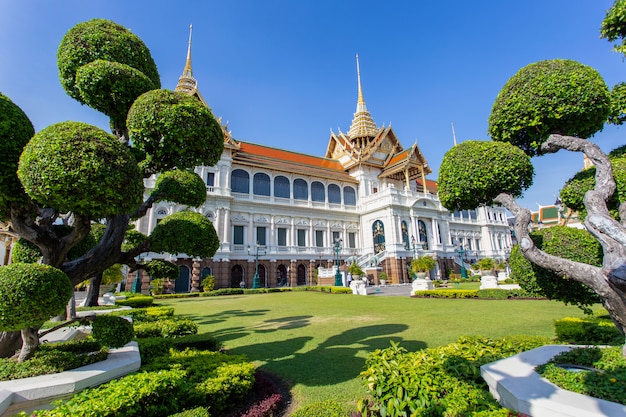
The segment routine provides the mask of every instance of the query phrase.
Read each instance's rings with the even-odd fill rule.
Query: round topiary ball
[[[48,265],[29,263],[15,263],[0,267],[0,331],[16,331],[39,325],[53,317],[63,312],[73,292],[73,287],[67,275],[60,270]]]
[[[51,125],[35,135],[24,149],[19,161],[18,175],[28,195],[34,200],[45,206],[56,208],[62,212],[69,212],[96,217],[127,213],[133,210],[140,204],[143,193],[143,181],[137,164],[127,147],[118,141],[115,137],[96,127],[83,123],[69,121]]]
[[[151,242],[151,250],[161,253],[184,253],[193,257],[211,258],[215,253],[219,247],[219,239],[211,221],[199,213],[187,211],[181,211],[168,216],[156,225],[149,238]]]
[[[128,320],[122,317],[105,315],[95,317],[92,323],[92,335],[101,345],[113,348],[118,348],[124,346],[134,338],[134,333],[133,324]]]
[[[206,185],[200,176],[194,172],[183,170],[174,170],[165,172],[158,176],[153,193],[162,193],[166,196],[163,199],[192,207],[196,207],[202,205],[206,200]]]
[[[32,124],[24,112],[7,97],[0,93],[0,204],[0,219],[8,217],[8,203],[16,201],[25,197],[24,193],[16,174],[19,158],[23,148],[28,142],[34,134],[34,129]]]

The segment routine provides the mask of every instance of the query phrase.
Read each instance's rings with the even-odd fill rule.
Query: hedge
[[[596,317],[580,318],[566,317],[555,321],[555,332],[558,341],[566,343],[579,344],[600,344],[619,345],[624,343],[624,337],[615,326],[615,324],[609,319]]]

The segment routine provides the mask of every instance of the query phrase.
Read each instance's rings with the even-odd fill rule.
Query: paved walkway
[[[402,296],[409,297],[411,294],[412,286],[409,284],[402,284],[400,285],[372,286],[367,286],[367,291],[368,295],[385,296]]]

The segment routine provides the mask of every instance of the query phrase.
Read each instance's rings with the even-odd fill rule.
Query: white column
[[[231,228],[230,221],[230,209],[228,208],[224,208],[224,219],[223,230],[224,242],[225,244],[229,244],[231,240],[231,236],[230,232]]]

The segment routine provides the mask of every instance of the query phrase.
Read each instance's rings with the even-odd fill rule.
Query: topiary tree
[[[143,217],[155,202],[164,200],[189,206],[198,206],[206,200],[206,190],[199,176],[190,171],[197,165],[212,166],[217,162],[223,149],[224,138],[222,128],[208,108],[197,99],[183,94],[160,90],[159,75],[149,50],[141,40],[127,29],[111,21],[95,19],[77,25],[67,32],[58,49],[58,67],[62,86],[71,97],[109,116],[113,136],[94,126],[72,121],[54,124],[34,134],[32,125],[25,114],[4,95],[0,95],[0,220],[7,223],[11,231],[37,249],[40,254],[37,261],[57,268],[64,272],[73,286],[89,278],[99,279],[103,271],[115,264],[126,264],[133,270],[144,267],[135,260],[146,251],[181,253],[191,256],[212,257],[220,243],[211,222],[199,213],[184,214],[185,221],[163,221],[154,236],[127,233],[131,220]],[[94,242],[84,253],[69,256],[73,249],[90,234],[92,227],[100,229]],[[143,179],[162,171],[158,185],[150,195],[144,198]],[[12,354],[11,347],[3,343],[0,335],[0,357]],[[53,225],[60,219],[66,219],[67,229],[62,232]],[[134,126],[130,139],[128,125]]]
[[[159,259],[155,259],[145,264],[144,269],[153,279],[152,281],[153,293],[158,294],[162,293],[165,288],[165,283],[178,278],[179,276],[180,270],[179,266],[171,262]]]
[[[561,255],[554,255],[540,248],[529,234],[531,211],[523,208],[515,201],[516,193],[502,186],[501,181],[485,180],[484,171],[471,159],[471,155],[456,147],[449,152],[461,166],[450,167],[450,159],[446,154],[440,170],[440,181],[445,184],[464,179],[451,177],[462,171],[464,177],[478,177],[476,181],[477,196],[490,195],[492,203],[504,205],[515,217],[514,229],[522,255],[533,264],[562,277],[577,281],[587,286],[600,297],[601,301],[622,333],[626,332],[626,221],[622,215],[618,221],[611,215],[608,205],[616,190],[616,181],[611,160],[597,145],[586,139],[602,129],[610,115],[615,122],[620,108],[618,95],[613,96],[600,75],[593,69],[577,62],[558,59],[531,64],[523,68],[508,81],[496,98],[489,121],[489,133],[494,141],[514,145],[530,156],[541,156],[564,150],[583,153],[595,166],[594,185],[579,188],[585,191],[582,201],[587,213],[584,223],[586,228],[602,247],[602,265],[589,264],[579,258],[571,260]],[[610,39],[624,39],[626,32],[626,21],[620,17],[626,13],[626,1],[616,1],[603,23],[603,35]],[[472,201],[457,195],[452,187],[439,188],[442,203],[449,209],[476,207],[485,201],[477,198]],[[504,159],[494,159],[490,167],[495,170],[503,169]],[[516,176],[520,191],[531,185],[521,176]],[[618,213],[626,213],[624,203],[620,202]]]
[[[29,263],[14,263],[0,268],[0,331],[21,331],[23,341],[22,348],[18,357],[20,362],[30,357],[38,344],[37,330],[32,328],[40,325],[51,317],[63,312],[73,292],[73,287],[65,273],[58,269],[48,265]]]
[[[580,282],[533,264],[527,259],[523,255],[519,245],[515,245],[511,253],[509,261],[511,268],[511,278],[518,282],[522,290],[530,296],[543,296],[549,299],[558,300],[568,304],[576,305],[584,311],[590,313],[590,306],[601,301],[599,296],[588,287]],[[537,248],[551,255],[582,262],[599,267],[602,265],[602,249],[599,243],[588,231],[564,226],[556,226],[535,231],[530,236]]]

